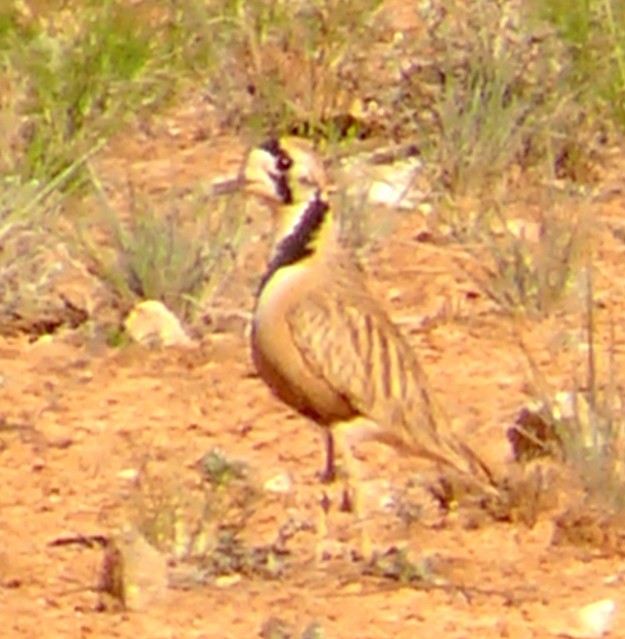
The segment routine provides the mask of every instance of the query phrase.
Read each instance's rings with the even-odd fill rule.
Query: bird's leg
[[[335,446],[335,439],[330,429],[324,429],[323,431],[326,455],[325,458],[325,468],[320,472],[319,476],[322,483],[333,483],[336,479]],[[342,512],[353,512],[351,493],[349,486],[349,477],[342,488],[339,510]],[[344,452],[343,457],[346,457]]]
[[[330,517],[333,500],[324,489],[319,502],[319,517],[317,523],[318,542],[316,549],[317,561],[320,563],[326,561],[337,553],[330,535]],[[325,466],[318,474],[320,481],[325,484],[332,484],[336,479],[335,450],[335,441],[332,433],[328,427],[322,427],[321,433],[324,441],[325,457]]]
[[[319,503],[319,516],[316,523],[316,531],[318,536],[318,540],[316,546],[316,559],[318,563],[323,563],[333,556],[332,545],[330,538],[329,513],[331,506],[331,500],[325,491],[323,491]]]
[[[353,438],[357,433],[351,423],[342,423],[335,429],[334,434],[345,469],[345,480],[342,493],[341,510],[352,512],[356,519],[359,533],[359,553],[365,560],[369,560],[373,555],[373,548],[370,536],[366,526],[365,515],[360,485],[362,478],[362,470],[353,452],[352,446],[360,437]]]
[[[336,424],[331,431],[327,429],[323,431],[326,445],[326,466],[324,475],[332,479],[336,476],[335,461],[335,454],[341,457],[341,474],[342,478],[339,495],[334,490],[334,499],[324,490],[320,499],[319,518],[317,525],[319,540],[317,547],[317,556],[319,561],[324,561],[336,554],[337,541],[332,539],[331,515],[333,507],[342,512],[350,512],[356,520],[357,540],[356,549],[358,555],[367,561],[371,561],[374,556],[374,548],[371,537],[372,529],[368,520],[363,492],[365,477],[362,464],[354,454],[353,445],[372,438],[371,433],[377,432],[377,426],[367,420],[354,420]]]
[[[335,447],[334,438],[329,428],[324,428],[322,432],[323,433],[325,448],[325,465],[320,474],[320,479],[322,483],[330,483],[334,482],[336,478],[335,455]]]

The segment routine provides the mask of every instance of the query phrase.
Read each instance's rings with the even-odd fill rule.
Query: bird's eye
[[[277,168],[282,172],[286,172],[292,167],[293,163],[292,159],[286,155],[280,155],[277,160]]]

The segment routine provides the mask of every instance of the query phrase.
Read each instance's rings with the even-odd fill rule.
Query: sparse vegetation
[[[474,215],[465,213],[460,217],[452,208],[445,218],[452,238],[463,242],[471,258],[467,270],[483,292],[501,308],[513,314],[521,313],[536,317],[546,316],[559,307],[578,287],[581,270],[580,260],[588,239],[588,226],[583,217],[562,206],[558,207],[553,202],[546,212],[539,210],[537,214],[526,219],[514,219],[504,213],[500,204],[494,204],[491,210],[476,211]]]
[[[224,127],[296,132],[328,140],[382,134],[423,143],[424,131],[435,137],[426,144],[434,149],[446,185],[456,190],[478,185],[517,163],[530,167],[547,155],[556,163],[573,154],[569,147],[580,144],[580,123],[593,127],[592,104],[575,102],[592,92],[598,77],[603,82],[595,107],[595,117],[607,106],[619,112],[623,90],[623,10],[608,0],[569,3],[553,0],[523,9],[512,2],[485,2],[463,19],[441,3],[423,11],[422,19],[429,28],[417,38],[394,38],[380,0],[361,0],[347,3],[330,0],[307,8],[299,4],[186,0],[180,4],[159,0],[148,13],[142,6],[130,10],[115,0],[99,4],[73,2],[63,10],[53,6],[36,12],[26,3],[2,10],[0,36],[3,80],[12,90],[2,103],[3,114],[18,124],[10,141],[3,141],[4,166],[25,176],[44,177],[55,174],[96,140],[111,134],[138,115],[168,103],[182,87],[202,76],[207,83],[202,89]],[[425,44],[433,54],[425,62],[419,55]]]
[[[65,244],[59,241],[53,228],[65,201],[63,190],[94,152],[98,152],[96,147],[67,167],[53,179],[43,183],[36,180],[25,181],[18,175],[0,177],[0,298],[2,302],[0,309],[0,333],[23,331],[35,334],[51,332],[62,324],[74,326],[86,320],[85,310],[75,307],[69,298],[59,291],[59,284],[68,269],[73,267]]]
[[[549,0],[545,2],[536,4],[537,12],[555,26],[560,39],[568,51],[569,66],[567,80],[581,101],[591,110],[609,113],[622,126],[625,122],[625,12],[621,4],[612,0],[576,0],[572,3],[561,0]]]
[[[0,207],[0,277],[6,309],[14,309],[16,298],[39,299],[54,268],[38,267],[31,280],[21,283],[17,246],[32,245],[38,259],[54,226],[54,241],[109,289],[111,302],[125,313],[138,299],[157,298],[189,320],[216,293],[243,243],[244,213],[241,203],[174,188],[157,202],[128,184],[128,198],[112,202],[104,180],[85,159],[126,126],[174,102],[192,86],[212,106],[217,130],[294,132],[314,138],[330,151],[339,139],[346,148],[367,137],[375,144],[399,139],[420,148],[437,208],[436,218],[481,268],[472,270],[483,292],[505,310],[543,317],[559,307],[578,281],[580,247],[587,243],[587,225],[557,212],[551,202],[531,224],[538,228],[531,239],[508,214],[506,190],[522,181],[540,185],[558,179],[583,183],[593,182],[595,161],[607,140],[623,125],[625,85],[625,10],[611,0],[533,3],[487,1],[468,13],[460,6],[451,11],[443,0],[418,13],[424,27],[408,37],[402,36],[380,0],[328,1],[309,6],[293,3],[158,0],[148,12],[142,3],[130,8],[115,0],[102,3],[76,2],[43,6],[17,3],[0,10],[0,118],[12,133],[0,142],[3,191]],[[355,230],[357,246],[366,248],[369,226],[346,218],[344,227]],[[489,199],[469,211],[459,203],[458,196],[489,191]],[[360,204],[342,207],[353,217],[367,216]],[[60,204],[72,185],[74,201],[70,212]],[[54,330],[55,322],[45,320],[38,330]],[[61,224],[42,224],[53,216],[63,220]]]
[[[582,334],[583,343],[580,370],[572,371],[570,388],[557,390],[550,386],[528,350],[524,349],[531,370],[534,393],[539,403],[536,411],[524,410],[510,434],[516,457],[526,460],[542,456],[559,457],[574,470],[588,493],[589,500],[616,512],[621,512],[625,506],[625,467],[623,463],[625,452],[625,431],[624,398],[618,382],[619,374],[614,353],[615,345],[614,318],[609,319],[607,342],[601,343],[593,291],[593,267],[589,262],[584,270],[585,282],[585,319]]]
[[[151,36],[151,25],[135,13],[126,11],[119,3],[109,1],[100,4],[86,3],[78,11],[70,8],[51,10],[44,15],[34,16],[27,5],[23,5],[23,13],[5,17],[5,26],[0,44],[5,71],[2,83],[8,87],[3,110],[17,124],[8,139],[3,140],[0,156],[7,171],[19,173],[24,179],[47,180],[61,172],[100,139],[114,133],[133,114],[162,100],[167,92],[167,82],[158,77],[163,71],[153,67],[163,53],[154,50],[154,41]]]
[[[228,459],[221,451],[209,451],[198,463],[195,476],[176,477],[164,469],[156,470],[154,462],[143,463],[131,504],[131,521],[146,540],[166,555],[196,567],[196,572],[186,577],[199,583],[219,576],[237,573],[268,573],[279,568],[270,548],[257,548],[246,545],[241,536],[259,498],[259,492],[248,477],[247,469],[242,463]]]
[[[559,528],[575,529],[625,510],[625,400],[621,380],[623,336],[613,302],[623,288],[616,268],[624,256],[606,240],[602,206],[620,198],[625,122],[625,3],[614,0],[510,0],[402,2],[379,0],[242,1],[222,0],[10,0],[0,10],[0,334],[25,333],[30,339],[86,323],[108,330],[109,344],[125,345],[122,318],[140,299],[159,299],[197,330],[200,317],[228,286],[227,274],[237,264],[255,221],[241,195],[217,196],[207,181],[230,170],[231,140],[248,142],[266,134],[298,134],[313,140],[330,164],[346,160],[402,149],[404,156],[382,161],[394,186],[405,167],[408,219],[402,240],[420,254],[397,281],[411,293],[410,303],[387,291],[410,336],[425,346],[424,369],[444,361],[448,339],[463,353],[465,335],[484,339],[449,377],[476,376],[473,358],[480,347],[492,362],[482,397],[475,398],[472,378],[450,405],[454,420],[489,418],[502,431],[519,395],[530,399],[509,435],[518,466],[505,477],[502,504],[472,500],[479,514],[463,524],[462,496],[450,482],[430,491],[435,503],[423,505],[422,485],[413,480],[417,500],[380,497],[380,536],[391,539],[397,520],[411,542],[429,526],[443,554],[462,534],[493,520],[532,527],[557,508],[555,540],[532,538],[532,551],[555,542]],[[16,457],[6,453],[4,519],[17,529],[25,512],[34,518],[72,514],[59,527],[130,520],[132,534],[156,549],[171,585],[186,588],[215,582],[217,578],[286,579],[295,565],[297,598],[309,597],[309,574],[318,575],[310,601],[326,601],[334,584],[339,586],[338,608],[350,597],[375,601],[367,585],[441,589],[453,594],[454,631],[465,632],[458,621],[470,606],[455,606],[456,594],[492,597],[499,556],[487,566],[479,552],[499,538],[489,532],[439,579],[437,560],[419,561],[401,544],[365,567],[342,554],[344,573],[312,569],[316,513],[336,516],[337,541],[351,543],[352,521],[309,476],[291,485],[290,473],[300,461],[277,436],[258,438],[255,407],[229,428],[229,437],[284,468],[284,491],[262,494],[250,469],[216,448],[191,467],[172,463],[168,430],[151,439],[136,475],[119,463],[145,399],[166,398],[161,385],[119,372],[136,351],[110,354],[96,339],[85,348],[83,332],[69,335],[77,358],[64,361],[63,340],[8,342],[0,357],[28,360],[0,374],[0,388],[7,397],[0,413],[0,453],[15,445]],[[220,377],[225,340],[168,352],[162,358],[177,371],[170,390],[187,400],[189,372],[202,357],[202,391],[180,410],[186,422],[175,435],[220,440],[222,424],[240,407],[224,397],[250,382],[248,362],[237,362],[236,377]],[[362,171],[332,194],[345,236],[364,260],[372,257],[371,243],[389,231],[392,207],[371,207],[368,199],[376,172]],[[27,566],[27,550],[14,557],[10,548],[0,553],[2,592],[12,598],[27,580],[26,594],[56,620],[87,618],[78,604],[63,618],[61,595],[52,588],[71,571]],[[496,601],[517,606],[524,632],[544,593],[529,601],[525,585]],[[523,385],[514,341],[525,329],[545,332],[526,351],[530,383]],[[525,536],[507,534],[503,547],[513,549],[504,588],[526,576],[518,562]],[[258,628],[262,636],[296,635],[291,609]],[[199,149],[198,175],[179,185],[170,169]],[[101,587],[124,602],[121,564],[111,561],[110,584]],[[116,552],[117,540],[107,534],[69,535]],[[455,587],[464,563],[488,589]],[[581,514],[567,509],[569,494],[562,486],[583,492]],[[168,426],[169,407],[158,407],[148,426]],[[115,493],[115,481],[132,483],[129,513],[121,513],[129,492]],[[513,635],[518,629],[508,618],[487,631]],[[405,608],[411,623],[422,622],[418,598]],[[499,330],[506,333],[506,362],[493,347]],[[138,616],[126,615],[111,631],[125,633]],[[387,635],[394,618],[384,601],[380,615]],[[302,638],[322,635],[326,619],[305,629]],[[411,289],[412,270],[432,291]],[[623,555],[623,534],[604,546]],[[161,141],[169,164],[149,156]],[[23,498],[15,488],[23,481],[38,491]],[[106,491],[106,500],[80,494],[84,488]],[[92,381],[112,369],[105,392]],[[446,334],[457,299],[460,321]],[[625,236],[617,205],[614,235]],[[98,631],[100,620],[88,619],[83,632]],[[383,267],[395,268],[392,251],[383,254]],[[159,355],[136,349],[149,364]],[[83,400],[77,416],[64,414]],[[310,538],[288,543],[302,530]],[[265,501],[275,510],[263,520]],[[30,374],[47,377],[31,386]],[[552,560],[542,550],[536,564]],[[598,296],[594,279],[603,278]]]
[[[176,193],[173,189],[164,203],[143,197],[133,191],[129,192],[130,214],[123,214],[112,205],[96,175],[91,172],[92,182],[97,193],[99,208],[90,219],[76,222],[78,251],[94,273],[111,288],[121,307],[127,310],[139,299],[157,299],[188,320],[193,318],[198,308],[215,294],[232,264],[244,239],[244,219],[245,211],[240,199],[220,198],[199,192]],[[100,223],[93,227],[93,217]]]
[[[223,73],[209,83],[209,94],[230,126],[244,126],[277,133],[296,133],[318,139],[333,140],[360,133],[358,122],[349,116],[355,92],[361,79],[355,73],[359,60],[364,53],[359,44],[374,32],[372,16],[381,0],[361,0],[355,4],[332,0],[307,6],[296,3],[268,3],[258,0],[244,4],[216,3],[215,11],[220,20],[219,33],[214,32],[222,46],[221,66]]]
[[[214,292],[241,240],[240,219],[231,224],[231,206],[172,191],[165,207],[156,207],[137,192],[129,200],[130,212],[114,210],[103,195],[105,187],[82,169],[73,171],[70,180],[57,180],[77,158],[133,122],[173,102],[191,86],[210,104],[218,130],[300,132],[330,147],[341,138],[347,147],[361,138],[410,141],[422,149],[434,193],[455,195],[488,190],[496,197],[523,175],[593,181],[593,162],[608,132],[619,127],[624,81],[623,10],[608,0],[569,4],[554,0],[536,7],[490,1],[463,17],[463,8],[451,12],[442,0],[419,13],[425,27],[412,37],[401,37],[380,0],[328,1],[308,7],[295,3],[244,3],[160,0],[147,11],[142,4],[130,8],[115,0],[102,3],[79,2],[41,7],[17,2],[0,14],[0,115],[12,133],[0,142],[0,165],[5,179],[34,184],[36,189],[67,189],[70,183],[80,183],[85,204],[95,195],[105,213],[96,217],[109,241],[108,248],[81,230],[83,260],[113,289],[122,309],[143,296],[159,298],[189,318],[208,290]],[[510,233],[502,206],[497,214],[485,210],[471,241],[481,233],[494,263],[487,293],[506,307],[526,306],[541,313],[566,289],[572,278],[566,247],[573,253],[577,238],[552,238],[552,234],[567,233],[566,224],[543,219],[545,232],[536,256],[526,242]],[[564,246],[555,259],[563,266],[560,275],[542,259],[553,245]],[[504,236],[495,237],[488,224],[497,217]],[[181,225],[180,207],[191,210]],[[360,216],[361,207],[346,207]],[[200,213],[210,209],[211,221]]]

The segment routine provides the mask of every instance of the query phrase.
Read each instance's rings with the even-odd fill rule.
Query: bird
[[[440,410],[430,390],[428,380],[410,344],[370,289],[364,271],[341,240],[337,221],[330,206],[327,177],[321,160],[306,140],[289,138],[270,138],[250,151],[243,171],[246,191],[262,199],[271,210],[275,228],[275,236],[271,256],[257,293],[251,332],[252,357],[259,375],[279,399],[319,426],[324,434],[326,453],[322,478],[330,482],[336,475],[334,434],[348,432],[350,424],[365,422],[362,439],[372,439],[389,445],[406,454],[413,454],[465,476],[479,476],[479,482],[493,483],[489,469],[467,445],[451,436],[451,432],[440,432]]]

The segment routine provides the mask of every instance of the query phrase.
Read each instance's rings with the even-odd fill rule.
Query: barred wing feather
[[[355,411],[377,423],[381,430],[380,439],[390,444],[400,446],[440,462],[455,464],[448,460],[442,449],[443,445],[436,430],[436,411],[428,392],[425,376],[408,344],[385,313],[364,296],[344,295],[342,300],[327,300],[322,291],[310,295],[301,303],[292,308],[287,318],[292,337],[305,362],[314,374],[322,378],[353,406]]]

